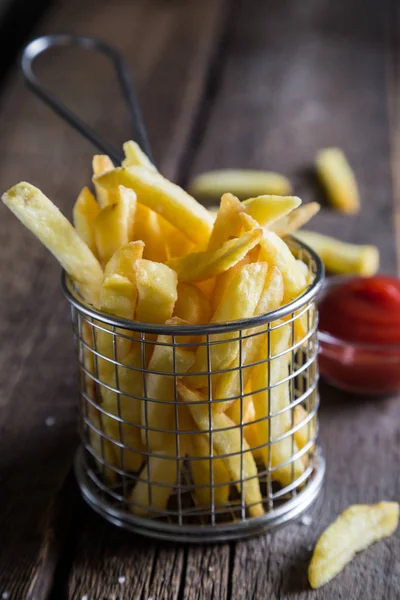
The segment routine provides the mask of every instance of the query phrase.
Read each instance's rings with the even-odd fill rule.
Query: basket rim
[[[306,244],[292,236],[288,236],[287,240],[290,246],[306,250],[316,265],[315,278],[311,285],[305,290],[303,294],[289,303],[273,311],[261,315],[233,321],[195,325],[177,325],[153,324],[124,319],[102,312],[87,304],[79,297],[74,289],[72,280],[66,272],[62,270],[61,285],[63,294],[71,305],[86,316],[111,326],[141,333],[150,333],[158,335],[208,335],[248,329],[261,326],[283,318],[297,311],[316,296],[322,287],[325,273],[324,266],[318,254]]]

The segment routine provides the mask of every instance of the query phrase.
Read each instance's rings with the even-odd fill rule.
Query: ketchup
[[[328,379],[337,386],[347,390],[368,393],[379,393],[393,391],[400,388],[400,281],[393,277],[380,275],[376,277],[352,279],[329,288],[319,305],[319,327],[321,334],[320,370]],[[328,333],[331,338],[322,334]]]

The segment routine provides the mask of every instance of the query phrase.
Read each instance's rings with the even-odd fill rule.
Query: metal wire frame
[[[83,495],[94,508],[113,523],[154,537],[191,541],[215,541],[245,536],[283,523],[297,516],[315,499],[322,484],[325,462],[316,444],[318,429],[317,313],[314,299],[322,283],[323,268],[311,249],[291,240],[292,250],[309,266],[315,280],[302,297],[270,314],[238,322],[186,327],[144,324],[127,321],[102,314],[83,304],[65,276],[63,281],[64,291],[70,303],[80,371],[80,423],[82,446],[76,458],[76,472]],[[202,353],[205,361],[200,370],[183,365],[182,355]],[[181,383],[191,389],[200,388],[200,395],[188,403],[177,392]],[[224,376],[230,378],[232,392],[222,397],[218,393],[218,384]],[[248,346],[264,348],[256,359],[247,360]],[[265,385],[254,386],[256,372],[261,373]],[[203,441],[203,454],[193,449],[200,436]],[[164,363],[152,359],[157,353],[165,356]],[[218,411],[226,415],[222,421],[214,416]],[[274,340],[286,339],[281,348]],[[217,364],[215,356],[226,358]]]

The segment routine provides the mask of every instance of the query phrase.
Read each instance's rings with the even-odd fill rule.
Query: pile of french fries
[[[225,507],[235,486],[240,493],[251,516],[261,516],[264,510],[258,470],[269,470],[283,488],[301,477],[306,468],[306,453],[312,447],[316,423],[301,404],[292,409],[293,396],[288,378],[293,343],[301,344],[308,332],[307,314],[274,322],[269,333],[266,326],[245,330],[239,341],[237,332],[212,333],[206,345],[206,336],[173,335],[173,326],[218,324],[263,315],[301,296],[313,280],[306,264],[294,256],[283,238],[304,224],[318,209],[318,204],[304,204],[295,196],[259,196],[240,201],[230,193],[223,194],[217,213],[210,212],[185,191],[162,176],[134,142],[126,142],[123,165],[115,168],[108,156],[95,156],[93,162],[95,196],[87,187],[81,191],[73,209],[73,226],[41,191],[27,183],[19,183],[3,195],[3,202],[52,252],[73,281],[82,300],[102,312],[131,321],[171,325],[171,335],[135,335],[134,329],[115,329],[98,321],[82,320],[81,341],[87,415],[91,448],[105,482],[117,485],[120,472],[135,474],[129,494],[130,509],[137,515],[163,514],[179,476],[179,459],[189,459],[196,505]],[[304,421],[294,434],[285,436],[288,430]]]

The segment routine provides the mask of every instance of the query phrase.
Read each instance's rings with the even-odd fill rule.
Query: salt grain
[[[8,592],[6,591],[4,592],[3,592],[1,597],[2,599],[3,600],[7,600],[9,596]]]
[[[301,519],[301,524],[307,526],[308,526],[312,523],[312,519],[310,515],[304,515]]]
[[[54,425],[56,421],[55,417],[51,416],[48,416],[45,420],[45,425],[49,427],[55,426]]]
[[[119,584],[121,584],[121,585],[125,583],[126,579],[125,576],[120,576],[118,579]]]
[[[86,595],[82,596],[82,599],[80,600],[88,600],[88,596]]]

